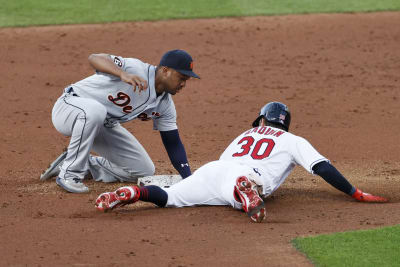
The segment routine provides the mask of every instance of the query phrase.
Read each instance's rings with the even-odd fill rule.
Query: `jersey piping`
[[[63,100],[66,104],[76,108],[80,110],[84,113],[84,123],[83,128],[81,134],[82,137],[85,129],[86,123],[87,120],[85,119],[87,118],[86,113],[84,110],[76,106],[71,104],[66,101],[66,95],[63,99]],[[82,141],[82,138],[81,138],[79,142],[79,143],[75,159],[72,161],[70,165],[66,168],[66,172],[68,172],[69,167],[74,164],[75,161],[77,160],[79,153]]]

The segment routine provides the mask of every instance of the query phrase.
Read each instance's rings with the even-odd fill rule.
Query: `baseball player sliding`
[[[89,56],[89,63],[96,70],[95,74],[82,80],[67,86],[61,96],[56,102],[52,111],[52,121],[58,132],[71,137],[68,149],[58,157],[41,176],[40,180],[46,180],[57,175],[56,183],[68,192],[77,193],[83,193],[88,192],[88,188],[82,181],[89,171],[94,180],[106,182],[135,182],[138,177],[153,175],[155,171],[154,165],[146,151],[134,136],[120,124],[137,118],[144,121],[152,119],[154,129],[160,131],[161,138],[173,165],[183,178],[188,177],[191,173],[185,150],[179,135],[176,122],[177,115],[172,97],[185,87],[187,80],[191,77],[200,78],[193,71],[193,58],[184,50],[173,50],[165,53],[158,66],[151,65],[134,58],[127,58],[105,54],[93,54]],[[91,151],[97,152],[98,156],[89,155]]]
[[[133,203],[139,200],[153,203],[161,207],[177,207],[201,205],[229,205],[236,209],[243,209],[253,222],[261,222],[265,218],[266,213],[263,199],[273,193],[285,180],[296,165],[300,165],[309,172],[320,176],[334,187],[361,202],[388,202],[385,198],[365,193],[351,185],[333,165],[326,158],[319,154],[307,140],[288,132],[290,124],[291,116],[287,106],[278,102],[272,102],[265,105],[261,110],[260,115],[253,123],[253,128],[245,131],[232,142],[221,155],[219,160],[208,163],[198,169],[189,177],[173,185],[169,188],[161,188],[153,185],[140,187],[136,186],[128,186],[122,187],[113,192],[107,192],[100,195],[97,199],[95,205],[98,211],[107,211],[120,206]]]

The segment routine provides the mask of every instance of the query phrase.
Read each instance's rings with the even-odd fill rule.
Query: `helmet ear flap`
[[[256,127],[258,127],[260,123],[260,120],[265,116],[261,115],[252,123],[253,128]]]

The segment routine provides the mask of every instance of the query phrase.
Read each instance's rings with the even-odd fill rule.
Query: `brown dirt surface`
[[[400,155],[399,151],[400,113],[400,26],[400,13],[387,13],[310,15],[189,20],[25,28],[0,28],[0,80],[2,125],[0,139],[0,206],[0,266],[126,266],[136,264],[140,266],[312,266],[311,262],[291,245],[290,240],[298,236],[381,227],[400,223]],[[164,51],[179,48],[189,51],[195,59],[195,70],[203,79],[188,81],[187,88],[174,97],[180,130],[193,171],[205,163],[216,159],[233,138],[249,127],[262,105],[275,100],[288,104],[292,111],[292,132],[307,139],[340,170],[351,183],[365,191],[390,198],[389,204],[361,204],[333,188],[317,176],[309,175],[299,166],[266,203],[268,215],[265,223],[251,224],[245,214],[228,207],[201,207],[174,209],[161,209],[149,204],[132,205],[108,214],[97,213],[93,202],[99,193],[117,188],[120,184],[87,183],[92,192],[82,195],[64,193],[53,181],[39,182],[40,172],[68,145],[68,139],[57,132],[51,123],[51,108],[64,87],[91,74],[87,58],[89,54],[103,52],[129,57],[135,57],[156,65]],[[152,131],[152,122],[133,121],[124,125],[140,140],[156,164],[156,174],[174,173],[157,132]]]

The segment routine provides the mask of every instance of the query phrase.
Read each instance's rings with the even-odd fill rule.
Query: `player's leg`
[[[113,192],[107,192],[100,195],[99,196],[96,201],[96,208],[101,211],[108,211],[120,206],[133,203],[139,200],[153,203],[161,207],[167,206],[170,207],[179,207],[199,205],[228,205],[230,203],[221,198],[220,185],[221,179],[213,175],[217,172],[218,166],[218,161],[207,164],[201,167],[190,176],[174,185],[169,188],[161,188],[157,186],[145,186],[141,187],[135,186],[127,186],[119,188]],[[223,171],[221,168],[219,171],[222,176]]]
[[[193,175],[164,190],[168,193],[168,199],[167,206],[172,207],[178,207],[198,205],[229,205],[236,209],[245,211],[252,221],[256,222],[260,222],[265,218],[266,212],[264,203],[257,190],[256,177],[257,173],[250,167],[230,161],[214,161],[203,166],[193,173]]]
[[[232,199],[228,199],[224,196],[223,192],[226,186],[230,187],[233,193],[233,184],[229,186],[226,182],[225,177],[227,171],[226,164],[220,161],[213,161],[204,165],[195,171],[192,175],[164,190],[168,193],[168,198],[167,207],[180,207],[200,205],[232,205]]]
[[[106,111],[105,107],[96,101],[89,99],[73,96],[69,94],[65,94],[58,99],[53,109],[52,116],[52,120],[55,127],[60,133],[71,137],[64,160],[60,168],[60,172],[56,181],[58,185],[70,192],[77,193],[83,193],[89,190],[82,182],[87,170],[87,163],[89,154],[93,143],[99,131],[103,126],[104,120],[106,115]]]
[[[167,207],[179,207],[201,205],[229,205],[236,209],[244,210],[253,221],[257,222],[261,222],[265,217],[266,212],[263,200],[259,195],[256,182],[257,178],[257,174],[254,169],[247,166],[230,161],[213,161],[201,167],[190,176],[169,188],[164,189],[168,194]]]
[[[266,215],[266,211],[264,202],[259,195],[257,189],[257,185],[249,177],[249,175],[244,175],[236,178],[236,184],[234,188],[234,197],[236,201],[238,201],[242,204],[242,208],[247,214],[252,221],[257,222],[262,222]]]
[[[202,205],[230,205],[237,209],[244,210],[253,221],[260,222],[265,218],[265,210],[264,203],[260,197],[251,178],[252,174],[252,169],[238,164],[231,164],[231,162],[215,161],[207,164],[195,171],[192,175],[169,188],[162,188],[155,186],[150,186],[142,187],[134,186],[122,187],[113,192],[107,192],[100,195],[96,201],[96,206],[99,211],[107,211],[119,206],[129,204],[141,200],[154,203],[161,207],[165,206],[170,207],[180,207]],[[129,195],[129,198],[124,197]]]
[[[89,156],[89,170],[93,177],[96,181],[111,182],[137,182],[138,177],[153,175],[155,171],[154,164],[146,151],[143,147],[133,135],[119,124],[112,128],[103,127],[100,131],[95,140],[93,146],[93,151],[97,153],[100,156]]]
[[[251,167],[231,161],[221,161],[226,171],[223,177],[223,185],[221,192],[222,197],[234,208],[245,211],[252,221],[257,222],[262,222],[266,215],[266,211],[264,203],[258,192],[258,184],[261,184],[261,180],[257,178],[258,174]]]
[[[95,206],[97,210],[101,211],[106,212],[118,207],[134,203],[140,200],[146,202],[150,202],[160,207],[165,207],[168,197],[167,193],[163,189],[159,187],[154,185],[148,186],[125,186],[119,188],[113,192],[106,192],[99,195],[95,202]]]

